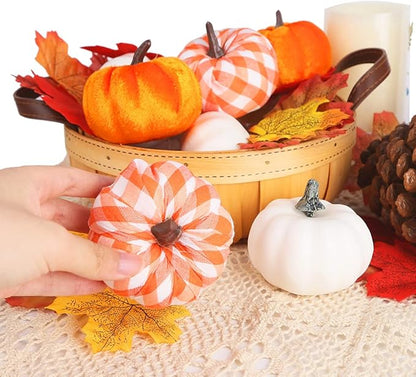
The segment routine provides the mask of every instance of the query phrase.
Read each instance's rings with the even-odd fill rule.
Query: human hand
[[[117,251],[72,234],[68,230],[88,232],[89,209],[79,204],[61,198],[61,196],[86,197],[92,198],[97,196],[102,187],[110,185],[114,179],[73,168],[58,166],[43,167],[39,166],[0,169],[0,297],[40,295],[50,296],[86,294],[102,290],[106,286],[101,280],[115,280],[133,276],[141,267],[137,256]]]

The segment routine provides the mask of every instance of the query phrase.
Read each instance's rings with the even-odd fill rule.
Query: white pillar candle
[[[373,2],[367,1],[341,4],[325,10],[325,30],[330,41],[333,52],[333,61],[334,65],[346,55],[358,49],[376,47],[386,49],[391,68],[391,72],[387,79],[369,95],[356,110],[355,119],[357,125],[368,132],[372,130],[373,115],[375,112],[390,111],[394,113],[400,122],[409,122],[409,57],[410,35],[410,5],[385,2]],[[340,94],[342,98],[346,99],[353,86],[370,66],[366,63],[349,69],[344,72],[349,73],[348,88],[344,89]]]

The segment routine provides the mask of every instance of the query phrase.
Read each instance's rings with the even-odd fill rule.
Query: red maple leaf
[[[137,46],[133,44],[127,43],[117,43],[117,49],[114,49],[98,45],[92,46],[85,46],[81,48],[84,49],[92,53],[91,64],[90,68],[94,70],[98,69],[110,58],[115,58],[122,55],[129,53],[133,53],[137,50]],[[155,53],[149,52],[145,56],[150,60],[154,59],[163,55]]]
[[[118,43],[117,45],[117,49],[113,49],[106,47],[97,45],[93,46],[85,46],[81,48],[84,49],[93,53],[93,54],[97,54],[107,58],[114,58],[123,55],[127,53],[131,53],[136,51],[137,47],[136,45],[127,43]]]
[[[40,95],[42,99],[48,106],[62,115],[70,123],[78,126],[85,132],[89,134],[94,134],[88,126],[84,115],[82,105],[60,85],[54,80],[50,78],[43,77],[33,74],[33,76],[17,76],[16,81],[20,83],[24,87],[30,88]]]
[[[416,246],[396,236],[392,228],[387,226],[378,219],[370,217],[363,218],[371,232],[374,242],[374,250],[369,269],[361,276],[359,280],[366,280],[367,296],[373,296],[394,299],[400,301],[412,295],[416,294]]]
[[[416,294],[416,247],[405,241],[400,240],[396,238],[394,244],[382,242],[376,242],[374,248],[374,254],[370,265],[378,269],[378,270],[372,273],[365,275],[367,292],[368,296],[374,296],[394,299],[400,301],[412,295]]]

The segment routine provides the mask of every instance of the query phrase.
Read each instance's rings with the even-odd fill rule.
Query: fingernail
[[[138,256],[133,254],[125,253],[120,252],[119,262],[118,267],[118,271],[120,275],[127,276],[131,276],[135,274],[139,271],[141,264],[141,260]]]

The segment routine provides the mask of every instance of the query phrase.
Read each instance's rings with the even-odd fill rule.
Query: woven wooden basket
[[[216,188],[221,198],[223,206],[229,211],[234,221],[235,229],[235,241],[247,237],[252,223],[257,214],[271,201],[277,198],[288,198],[302,195],[308,179],[313,178],[320,183],[320,197],[331,201],[342,189],[350,171],[352,151],[356,134],[354,124],[348,124],[344,134],[331,138],[320,138],[283,148],[249,151],[244,150],[219,152],[189,152],[173,150],[143,148],[134,146],[112,144],[96,138],[84,135],[71,125],[65,124],[65,144],[71,165],[82,169],[116,176],[127,166],[132,159],[139,158],[151,163],[162,160],[173,160],[187,165],[194,174],[211,182]],[[388,62],[384,51],[377,49],[358,50],[344,58],[336,67],[340,71],[359,63],[375,63],[372,67],[357,83],[352,90],[348,101],[353,102],[355,108],[388,74]],[[20,103],[23,97],[28,99],[27,92],[17,91],[15,97],[19,112],[24,116],[35,117]],[[381,71],[379,66],[384,67],[384,77],[374,74]],[[57,121],[49,116],[42,116],[42,118]]]

